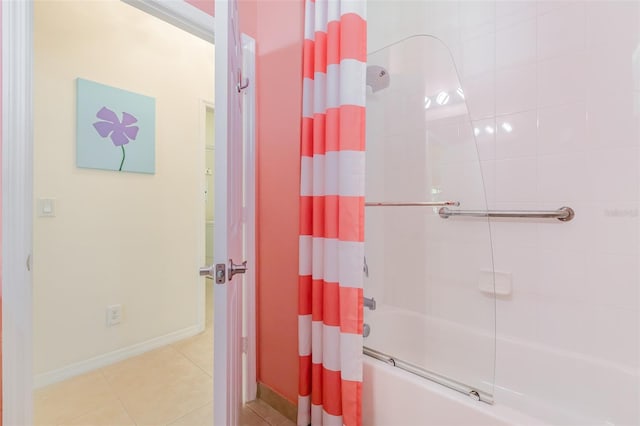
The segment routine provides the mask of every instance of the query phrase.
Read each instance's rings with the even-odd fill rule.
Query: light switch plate
[[[56,199],[52,198],[38,198],[37,201],[37,211],[39,217],[56,217]]]

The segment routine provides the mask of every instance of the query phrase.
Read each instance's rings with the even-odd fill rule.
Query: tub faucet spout
[[[376,302],[374,298],[370,298],[364,297],[364,307],[367,308],[371,310],[375,310],[376,308]]]

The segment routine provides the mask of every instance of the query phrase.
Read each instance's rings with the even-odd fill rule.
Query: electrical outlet
[[[119,324],[122,320],[122,305],[118,304],[116,305],[111,305],[107,306],[106,311],[106,325],[109,327]]]

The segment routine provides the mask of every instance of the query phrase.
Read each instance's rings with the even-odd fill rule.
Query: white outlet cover
[[[106,311],[106,320],[107,326],[112,326],[121,323],[122,319],[122,305],[108,305]]]

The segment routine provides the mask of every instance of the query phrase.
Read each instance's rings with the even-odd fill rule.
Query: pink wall
[[[2,425],[2,271],[1,267],[2,251],[2,244],[0,244],[0,426]],[[0,148],[2,143],[2,3],[0,0]],[[2,150],[0,149],[0,240],[1,242],[2,231],[1,233],[2,225],[2,198],[1,185],[2,179],[1,168],[2,160],[1,154]]]
[[[214,16],[215,6],[215,5],[214,1],[210,0],[184,0],[188,3],[207,13],[212,16]]]
[[[257,111],[257,194],[258,241],[257,245],[258,279],[258,380],[293,402],[297,402],[298,364],[297,347],[297,290],[298,268],[300,128],[301,118],[304,0],[263,0],[257,3],[257,78],[258,82]]]
[[[257,98],[257,264],[257,300],[258,380],[291,401],[297,402],[298,363],[297,348],[297,300],[300,130],[302,89],[302,61],[304,10],[304,0],[239,0],[240,30],[255,38],[257,51],[256,66],[258,87]],[[214,10],[213,2],[204,0],[185,0],[212,15]]]

